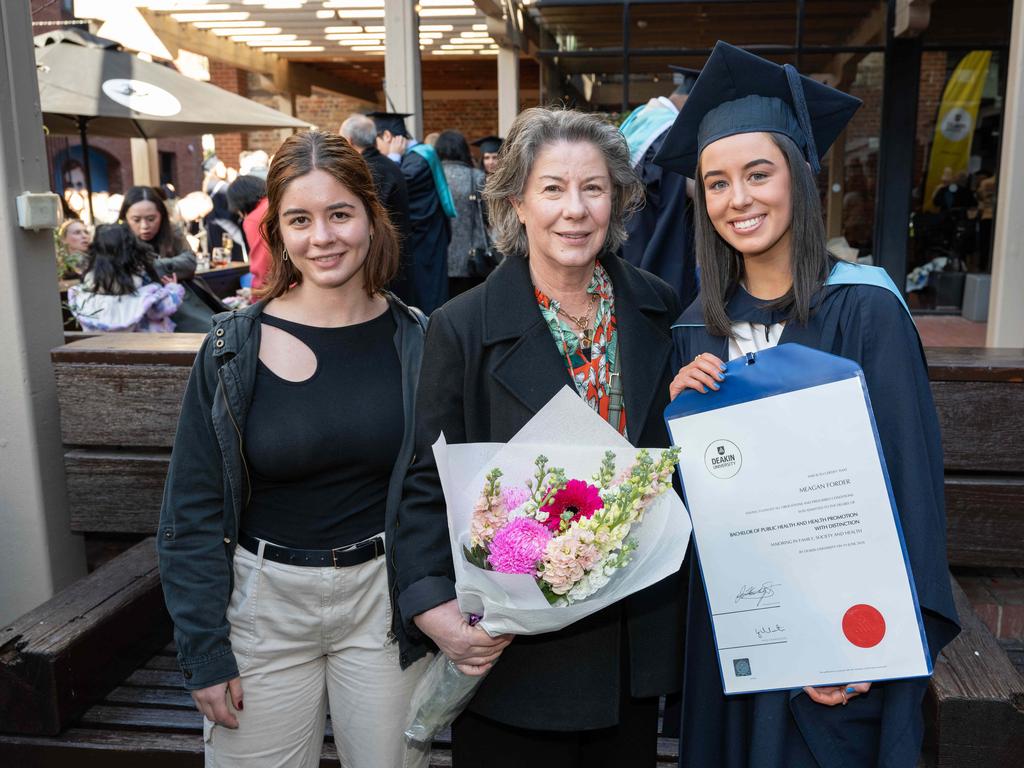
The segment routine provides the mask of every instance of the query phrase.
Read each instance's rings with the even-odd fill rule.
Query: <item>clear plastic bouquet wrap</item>
[[[565,387],[507,443],[447,444],[442,434],[433,447],[445,500],[460,610],[490,634],[539,634],[559,630],[671,575],[681,567],[692,527],[682,502],[672,489],[671,479],[678,456],[676,449],[635,449],[572,391]],[[413,694],[407,737],[419,743],[430,741],[463,710],[485,677],[462,674],[451,660],[438,653]]]

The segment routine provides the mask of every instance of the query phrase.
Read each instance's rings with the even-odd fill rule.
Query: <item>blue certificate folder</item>
[[[876,673],[869,672],[873,667],[868,664],[859,667],[855,665],[845,666],[824,664],[816,668],[818,672],[809,679],[802,681],[786,679],[786,675],[765,674],[759,682],[756,672],[752,675],[751,668],[755,662],[754,653],[770,657],[773,652],[782,660],[781,651],[764,649],[763,645],[778,645],[767,641],[773,638],[761,639],[760,629],[774,633],[775,627],[782,628],[779,623],[773,624],[767,620],[759,627],[757,645],[740,645],[730,634],[723,648],[719,632],[728,631],[724,623],[720,629],[718,622],[733,621],[724,617],[730,613],[745,613],[745,610],[723,611],[722,590],[714,591],[708,583],[707,570],[709,566],[703,558],[699,516],[709,521],[712,517],[710,510],[692,507],[693,503],[700,503],[686,493],[687,477],[683,467],[689,465],[695,490],[701,482],[704,489],[717,488],[713,493],[728,494],[723,498],[731,498],[732,491],[722,490],[727,487],[709,478],[708,473],[714,475],[718,468],[712,466],[712,462],[726,461],[729,457],[727,451],[723,459],[718,459],[712,449],[713,441],[708,447],[704,460],[698,464],[692,452],[703,448],[703,442],[696,446],[690,445],[691,455],[688,461],[685,456],[681,459],[679,468],[681,480],[694,527],[694,541],[708,600],[708,608],[712,616],[712,623],[719,660],[724,693],[735,694],[774,690],[788,690],[807,685],[841,685],[853,682],[873,682],[879,680],[928,676],[933,672],[919,605],[902,529],[865,381],[861,368],[853,361],[796,344],[790,343],[730,361],[727,365],[726,378],[721,390],[702,393],[691,390],[684,391],[665,409],[664,416],[671,437],[675,431],[682,441],[694,438],[696,423],[690,423],[691,431],[687,434],[687,417],[697,416],[702,419],[703,429],[707,430],[710,422],[702,416],[723,409],[751,404],[763,399],[798,392],[825,385],[856,379],[862,394],[868,422],[861,421],[864,436],[858,445],[870,445],[870,439],[867,423],[873,436],[890,509],[903,559],[903,565],[912,599],[920,641],[920,651],[924,660],[922,665],[916,661],[916,646],[910,647],[908,652],[915,661],[911,666],[917,671],[913,673],[894,674],[893,669],[900,668],[898,664],[888,671],[881,669]],[[789,435],[785,434],[785,425],[781,428],[776,424],[771,427],[770,444],[777,446],[777,456],[792,455],[794,464],[802,461],[800,446],[792,443],[799,439],[796,433]],[[789,587],[801,591],[799,582],[804,581],[803,591],[810,593],[814,588],[807,583],[817,581],[817,573],[801,573]],[[903,606],[906,620],[900,625],[903,629],[900,634],[909,639],[913,624],[904,598]],[[872,506],[876,515],[880,504],[884,505],[884,498],[876,469],[874,484],[878,503]],[[814,642],[820,645],[832,642],[831,635],[824,633],[809,640],[806,636],[800,639],[801,643]],[[715,531],[714,543],[711,539],[705,541],[707,551],[711,551],[708,547],[716,546],[721,551],[723,537],[720,531]],[[841,578],[851,581],[862,578],[862,570],[846,570]],[[886,560],[893,564],[893,572],[898,572],[896,546],[890,544],[891,556]],[[747,451],[747,456],[739,455],[739,463],[757,461],[760,457]],[[852,639],[843,617],[843,630],[850,642],[862,648],[867,647]],[[712,593],[719,596],[719,613],[715,613],[712,603]],[[786,608],[776,612],[768,611],[759,615],[776,617],[785,614]],[[722,469],[717,477],[733,477],[728,472],[739,473],[739,468],[734,470]],[[855,397],[856,388],[851,389],[849,383],[843,391],[850,391],[849,397]],[[731,649],[748,647],[754,650],[750,653]],[[766,507],[773,503],[771,498],[763,500]],[[821,621],[831,621],[831,617],[818,616]],[[763,610],[760,599],[756,604],[758,608],[750,610]],[[864,568],[871,569],[872,563],[862,563]],[[849,504],[855,505],[859,498],[853,497]],[[830,670],[836,670],[834,678],[826,673]],[[784,502],[789,498],[780,490]],[[751,603],[736,606],[746,609]],[[755,432],[759,427],[755,424],[750,427]],[[825,550],[839,545],[819,547]],[[802,402],[789,398],[791,404]],[[794,649],[799,645],[791,642],[790,647]],[[773,528],[755,529],[755,534],[759,530],[772,530]],[[870,529],[866,538],[871,539],[872,533]],[[901,639],[901,647],[909,647]],[[799,676],[799,672],[793,670],[792,675]],[[715,573],[724,573],[720,567]],[[766,409],[776,406],[765,404]],[[728,436],[715,434],[715,438]],[[718,448],[717,453],[722,455],[722,449]],[[686,452],[687,446],[679,446]],[[735,419],[736,410],[730,418]],[[812,600],[809,605],[818,605]],[[884,620],[881,631],[885,631]],[[743,595],[738,593],[737,601]],[[761,668],[767,665],[762,661]],[[745,410],[754,410],[755,406]],[[890,533],[888,541],[892,542]],[[804,524],[798,521],[796,525]]]

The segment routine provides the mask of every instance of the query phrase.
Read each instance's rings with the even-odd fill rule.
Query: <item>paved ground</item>
[[[970,321],[958,315],[916,315],[915,321],[925,347],[941,346],[948,347],[984,347],[987,324]]]

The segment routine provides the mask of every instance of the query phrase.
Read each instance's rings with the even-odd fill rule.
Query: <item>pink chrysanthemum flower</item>
[[[502,573],[525,574],[535,574],[538,562],[544,554],[552,535],[544,525],[531,518],[521,517],[513,520],[496,533],[490,544],[488,561],[494,570]]]
[[[513,512],[525,503],[530,497],[530,492],[525,488],[517,486],[513,486],[502,489],[502,499],[505,509],[509,512]]]
[[[571,513],[571,517],[566,520],[566,527],[574,521],[584,518],[590,518],[595,512],[604,506],[599,488],[584,481],[576,480],[569,480],[565,487],[557,492],[552,500],[540,509],[550,514],[544,523],[551,531],[558,532],[561,528],[564,513]]]

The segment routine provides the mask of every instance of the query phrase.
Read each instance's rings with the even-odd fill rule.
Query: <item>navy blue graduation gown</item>
[[[854,284],[823,287],[816,296],[814,313],[805,327],[789,320],[778,343],[794,342],[855,360],[863,369],[903,529],[933,662],[942,648],[959,632],[949,579],[945,547],[945,517],[941,439],[921,342],[909,314],[892,291],[871,285]],[[723,693],[703,581],[696,561],[691,563],[679,766],[686,768],[859,768],[915,768],[923,735],[922,700],[928,685],[925,679],[879,683],[844,707],[818,706],[799,690],[726,697]],[[728,339],[710,335],[704,326],[699,300],[687,309],[672,330],[676,370],[704,351],[727,360]],[[772,324],[787,318],[761,308],[759,302],[739,287],[726,306],[731,321]]]
[[[430,166],[424,158],[414,152],[408,152],[403,155],[400,167],[406,182],[408,194],[410,229],[410,240],[407,247],[411,263],[407,281],[408,302],[428,314],[448,300],[447,254],[450,237],[450,224],[441,204]]]
[[[682,306],[688,306],[697,296],[696,262],[692,230],[692,206],[688,205],[685,177],[664,169],[652,162],[668,132],[668,130],[652,144],[637,167],[646,192],[646,202],[643,208],[632,215],[626,222],[627,240],[622,247],[622,256],[632,264],[661,277],[676,291]]]

